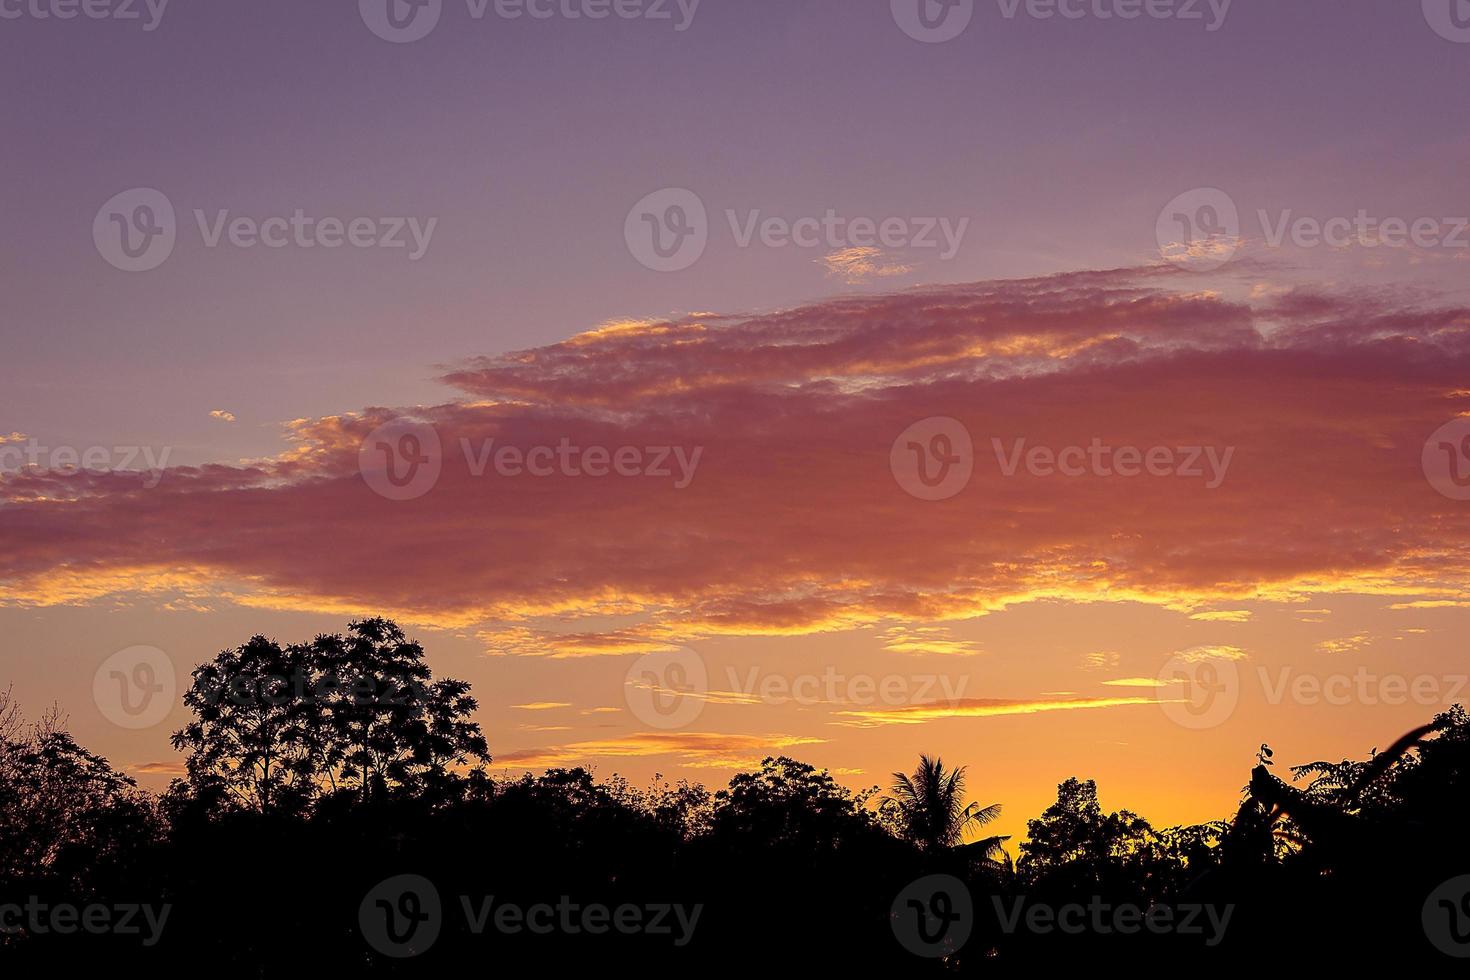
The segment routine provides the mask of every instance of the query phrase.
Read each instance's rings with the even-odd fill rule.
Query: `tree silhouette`
[[[912,776],[899,772],[894,773],[890,799],[897,812],[901,833],[924,852],[933,855],[961,847],[982,858],[993,859],[1002,852],[1007,836],[993,836],[964,845],[964,837],[971,828],[983,826],[998,818],[1002,809],[1000,803],[982,807],[976,802],[964,803],[966,772],[965,766],[947,772],[940,758],[921,755],[919,765]]]
[[[85,893],[84,881],[109,866],[127,862],[130,853],[155,841],[161,834],[156,803],[149,795],[139,791],[134,780],[114,769],[106,760],[83,749],[64,728],[65,720],[55,709],[30,725],[25,725],[18,706],[7,694],[0,694],[0,882],[50,882]]]
[[[733,774],[722,791],[658,781],[645,789],[577,767],[491,779],[467,684],[432,678],[420,647],[387,620],[369,620],[291,647],[258,636],[200,667],[186,701],[195,716],[175,740],[188,755],[188,776],[160,799],[75,742],[56,711],[29,725],[7,696],[0,696],[0,967],[9,975],[125,970],[166,977],[207,968],[217,976],[299,976],[334,972],[435,977],[485,964],[585,971],[617,963],[655,964],[717,975],[737,969],[1005,977],[1118,964],[1132,971],[1277,972],[1361,972],[1367,944],[1401,968],[1441,967],[1443,946],[1468,933],[1470,904],[1446,888],[1470,868],[1464,813],[1470,810],[1470,717],[1456,707],[1364,759],[1273,768],[1263,747],[1235,819],[1157,830],[1131,811],[1104,812],[1095,782],[1069,778],[1029,829],[1017,866],[973,859],[1004,838],[965,842],[968,832],[993,821],[999,809],[965,801],[965,771],[924,755],[913,774],[895,773],[889,797],[844,788],[826,771],[784,756]],[[682,903],[703,910],[689,944],[613,929],[534,933],[470,928],[466,915],[491,903],[552,907],[568,900],[618,910]],[[439,935],[428,955],[399,960],[370,945],[360,907],[381,885],[408,875],[437,888]],[[1216,946],[1182,933],[1035,930],[1029,911],[1074,909],[1066,921],[1091,923],[1092,909],[1201,905],[1234,911]],[[164,941],[151,949],[122,934],[69,932],[17,919],[15,909],[163,902],[173,909]],[[971,915],[969,937],[933,961],[917,959],[899,937],[900,913],[917,904],[946,924]]]
[[[191,784],[200,794],[224,794],[235,804],[265,813],[277,810],[297,811],[313,796],[321,780],[331,781],[333,773],[327,757],[332,748],[321,719],[321,705],[310,696],[320,681],[309,648],[285,647],[258,635],[236,649],[223,651],[212,661],[197,668],[193,674],[194,683],[184,696],[184,704],[194,712],[195,719],[171,737],[174,749],[190,751],[186,763]]]
[[[1110,889],[1141,894],[1156,862],[1160,861],[1168,848],[1146,819],[1126,810],[1105,815],[1100,805],[1095,781],[1070,778],[1059,785],[1057,800],[1038,818],[1028,822],[1028,839],[1022,844],[1017,869],[1032,885],[1086,889]]]
[[[388,619],[371,619],[350,623],[347,634],[320,635],[308,644],[284,646],[260,636],[198,668],[184,702],[197,717],[172,737],[175,748],[188,751],[189,788],[199,798],[214,798],[263,813],[297,813],[318,797],[348,793],[361,803],[393,792],[450,797],[469,782],[481,781],[490,758],[480,726],[469,718],[478,706],[466,682],[450,679],[434,680],[421,646]]]

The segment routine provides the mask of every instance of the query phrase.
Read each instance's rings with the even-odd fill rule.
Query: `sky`
[[[388,2],[100,3],[0,0],[0,285],[0,677],[31,710],[60,703],[80,740],[155,788],[181,769],[167,739],[187,715],[168,701],[134,716],[113,675],[152,688],[258,633],[296,642],[371,614],[393,615],[424,643],[436,672],[472,681],[498,773],[571,764],[718,784],[768,754],[792,754],[867,787],[929,752],[970,768],[974,796],[1006,806],[998,832],[1020,834],[1069,775],[1098,779],[1103,802],[1169,824],[1228,816],[1263,741],[1287,764],[1364,754],[1465,695],[1469,417],[1470,121],[1470,6],[1458,0],[1168,3],[887,0],[583,0]]]

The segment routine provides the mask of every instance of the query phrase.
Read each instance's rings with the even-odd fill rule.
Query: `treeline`
[[[1459,706],[1362,761],[1320,762],[1278,774],[1264,746],[1235,814],[1218,822],[1160,830],[1130,811],[1104,812],[1093,783],[1069,778],[1017,847],[984,833],[1000,809],[969,801],[965,771],[925,757],[885,788],[854,792],[800,761],[773,757],[714,792],[690,783],[638,785],[572,768],[497,780],[466,683],[432,678],[421,649],[390,622],[370,619],[341,634],[286,648],[259,637],[200,668],[186,699],[194,718],[173,740],[186,755],[188,777],[153,795],[74,742],[56,714],[28,723],[8,698],[0,698],[0,966],[8,970],[138,969],[155,975],[302,976],[312,973],[434,975],[450,970],[621,968],[732,972],[811,969],[1010,975],[1053,966],[1244,970],[1388,963],[1449,967],[1470,950],[1470,897],[1462,905],[1452,881],[1470,872],[1470,720]]]

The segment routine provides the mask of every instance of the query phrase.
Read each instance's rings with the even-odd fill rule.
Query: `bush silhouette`
[[[1227,820],[1160,830],[1130,811],[1105,812],[1094,782],[1068,778],[1047,810],[1032,820],[1013,865],[1003,837],[977,836],[1000,810],[965,799],[965,771],[925,755],[913,774],[896,773],[888,796],[844,788],[827,773],[792,758],[769,758],[717,790],[656,779],[646,788],[577,767],[496,780],[467,683],[433,677],[421,648],[386,619],[352,623],[347,632],[285,647],[259,636],[199,667],[185,701],[195,718],[174,736],[188,775],[156,797],[74,742],[56,712],[28,725],[8,696],[0,697],[0,956],[8,971],[120,969],[170,976],[440,975],[454,970],[642,968],[730,972],[825,970],[1002,976],[1108,964],[1133,970],[1362,969],[1370,962],[1452,968],[1443,944],[1470,939],[1470,910],[1452,896],[1426,901],[1447,880],[1470,873],[1470,717],[1458,706],[1365,759],[1306,763],[1277,776],[1264,746],[1237,812]],[[1228,927],[1212,937],[1175,931],[1035,929],[1034,910],[1125,908],[1228,911]],[[907,909],[929,909],[922,889],[935,880],[961,882],[963,898],[932,904],[942,926],[968,908],[967,935],[938,958],[919,957],[898,938]],[[62,929],[28,910],[168,908],[156,941],[111,929]],[[529,928],[544,913],[550,932]]]

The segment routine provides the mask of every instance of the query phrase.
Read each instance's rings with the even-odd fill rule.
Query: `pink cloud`
[[[926,620],[965,617],[1031,598],[1138,599],[1189,608],[1220,599],[1345,590],[1445,600],[1465,594],[1467,510],[1429,487],[1419,463],[1426,436],[1469,407],[1470,312],[1391,295],[1294,291],[1252,303],[1201,291],[1188,275],[1155,268],[912,290],[891,295],[840,299],[771,314],[615,325],[542,349],[473,360],[446,373],[463,398],[411,411],[434,426],[444,449],[440,479],[422,498],[393,502],[369,490],[357,467],[361,440],[400,412],[383,408],[291,423],[292,451],[254,465],[171,468],[152,490],[139,474],[24,472],[0,478],[0,580],[10,603],[81,603],[124,592],[184,593],[289,608],[391,612],[423,623],[486,624],[487,642],[515,654],[541,643],[560,656],[638,652],[698,635],[792,633],[856,626],[892,617]],[[992,443],[1015,446],[1234,447],[1227,478],[1215,490],[1192,478],[1004,475]],[[475,476],[460,449],[494,447],[681,447],[703,453],[687,487],[661,476]],[[912,423],[935,415],[959,419],[975,440],[975,474],[961,493],[937,503],[910,497],[889,472],[890,445]],[[590,615],[628,617],[632,626],[561,633],[503,623]]]

